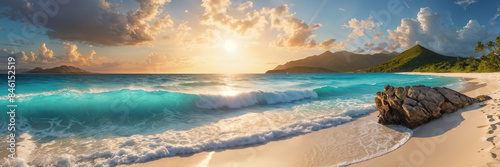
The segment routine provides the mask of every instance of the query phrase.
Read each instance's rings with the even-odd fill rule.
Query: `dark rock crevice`
[[[470,105],[477,102],[481,102],[490,99],[488,96],[483,95],[476,98],[471,98],[454,90],[443,87],[436,87],[432,88],[427,86],[422,85],[401,87],[394,88],[394,86],[386,85],[383,92],[376,92],[377,96],[375,99],[376,106],[379,111],[379,120],[378,122],[385,125],[392,124],[402,125],[412,129],[421,125],[434,119],[440,118],[442,114],[455,112],[459,109]]]

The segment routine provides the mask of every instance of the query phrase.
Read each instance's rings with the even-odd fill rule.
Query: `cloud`
[[[340,41],[339,43],[335,44],[333,43],[337,40],[335,39],[329,39],[322,42],[318,45],[319,49],[327,50],[336,49],[345,49],[347,44],[352,40],[350,39],[348,39],[344,41]]]
[[[168,56],[165,54],[159,54],[155,52],[154,52],[150,54],[146,57],[145,62],[146,60],[146,64],[153,65],[161,65],[167,62],[168,60]]]
[[[280,34],[280,39],[276,42],[274,44],[279,47],[303,47],[307,46],[310,40],[309,38],[314,38],[316,35],[312,32],[322,26],[320,24],[307,25],[305,21],[293,17],[293,15],[289,13],[289,9],[287,5],[284,5],[279,7],[268,10],[266,13],[268,13],[271,21],[271,26],[284,31],[284,34]]]
[[[500,5],[497,9],[497,13],[490,19],[490,26],[494,27],[495,26],[498,24],[494,21],[500,16]]]
[[[187,57],[174,57],[164,53],[152,52],[146,57],[145,62],[145,66],[151,66],[153,67],[155,71],[160,71],[168,69],[175,68],[190,66],[192,65],[192,60]]]
[[[29,56],[23,51],[21,51],[19,55],[20,58],[21,56],[21,60],[25,62],[31,62],[35,61],[35,53],[33,52],[29,52]]]
[[[201,23],[208,25],[214,25],[220,28],[225,29],[225,31],[230,31],[235,33],[243,37],[255,37],[260,35],[260,31],[263,29],[265,24],[267,23],[264,16],[262,16],[259,12],[255,10],[248,13],[241,19],[237,19],[233,17],[227,13],[227,9],[232,3],[228,0],[203,0],[201,6],[205,8],[205,13],[203,14]]]
[[[312,39],[317,36],[312,32],[323,25],[319,24],[315,24],[309,25],[303,20],[297,18],[290,14],[289,10],[288,5],[284,5],[276,8],[268,9],[267,8],[263,9],[263,13],[266,13],[269,17],[270,22],[272,28],[275,28],[284,32],[278,36],[279,40],[273,44],[274,46],[286,48],[308,48],[331,49],[340,49],[345,48],[345,44],[350,41],[343,41],[338,44],[333,44],[337,39],[328,39],[324,41],[320,42],[320,44],[316,46],[316,41]]]
[[[38,47],[38,55],[35,59],[36,62],[43,63],[48,63],[53,60],[54,60],[54,52],[51,50],[47,48],[45,42]]]
[[[340,8],[337,10],[344,11],[346,10],[344,8]]]
[[[328,39],[321,42],[317,42],[310,38],[313,38],[317,36],[312,32],[321,26],[321,24],[315,24],[309,25],[303,20],[297,18],[289,12],[289,8],[287,4],[274,8],[263,8],[259,10],[254,10],[247,13],[240,20],[228,14],[227,10],[231,6],[231,2],[228,0],[203,0],[201,6],[205,8],[205,12],[200,23],[207,25],[214,25],[218,28],[220,28],[222,32],[238,34],[241,38],[252,38],[259,37],[269,23],[271,28],[279,31],[277,41],[272,43],[273,46],[285,48],[314,49],[324,49],[345,48],[345,44],[349,41],[338,42],[340,43],[334,45],[335,39]],[[221,32],[213,30],[209,31],[207,30],[204,35],[213,37],[212,39],[208,38],[191,38],[196,41],[214,43],[220,35],[213,34],[216,32]],[[253,6],[252,1],[247,1],[247,2],[240,4],[236,8],[236,10],[242,11]]]
[[[380,23],[374,23],[372,19],[372,16],[369,16],[371,17],[367,20],[362,20],[360,21],[355,18],[354,18],[347,22],[349,23],[347,25],[345,24],[342,26],[346,28],[351,28],[353,29],[352,33],[347,36],[350,38],[354,38],[357,36],[361,36],[365,35],[365,30],[372,31],[374,31],[374,27],[376,26],[380,26],[382,24]]]
[[[394,30],[387,30],[388,34],[387,39],[389,42],[388,50],[394,50],[399,48],[406,49],[418,44],[443,54],[453,56],[467,56],[472,55],[474,47],[477,41],[484,41],[497,36],[496,32],[489,32],[487,28],[483,25],[481,25],[475,20],[470,20],[462,29],[458,30],[450,25],[446,25],[441,16],[433,11],[429,8],[421,8],[417,15],[417,19],[406,18],[401,20],[401,25]]]
[[[135,2],[139,4],[138,10],[131,10],[126,13],[122,13],[117,10],[124,7],[110,3],[103,0],[86,0],[84,1],[70,1],[65,4],[61,4],[56,10],[46,13],[54,15],[47,17],[46,24],[39,24],[47,29],[47,35],[51,38],[66,41],[82,42],[96,45],[117,46],[132,46],[145,44],[154,41],[156,35],[172,24],[172,21],[167,14],[162,14],[161,6],[171,0],[136,0]],[[44,21],[43,19],[32,19],[36,11],[45,11],[38,3],[36,4],[26,0],[20,0],[18,1],[1,1],[0,6],[4,6],[0,13],[0,17],[5,17],[15,21],[22,21],[22,19]]]
[[[373,42],[369,42],[365,44],[366,47],[370,47],[375,45],[374,44]]]
[[[387,50],[388,46],[389,46],[388,43],[384,42],[380,42],[377,46],[377,47],[372,48],[373,51],[377,53],[379,53]]]
[[[380,32],[379,32],[375,34],[373,38],[374,41],[381,40],[379,39],[383,38],[383,34]]]
[[[30,65],[30,66],[34,65],[38,66],[51,65],[60,65],[62,64],[80,66],[89,66],[94,64],[98,64],[102,59],[93,60],[96,53],[93,49],[88,55],[84,55],[77,51],[78,47],[75,44],[67,42],[62,42],[63,46],[66,50],[64,55],[59,56],[55,56],[53,50],[47,48],[46,44],[42,43],[38,48],[38,53],[37,55],[33,52],[26,53],[28,52],[21,51],[17,53],[12,52],[10,53],[14,55],[21,59],[21,64],[26,65]]]
[[[189,25],[188,27],[188,22],[181,22],[176,29],[175,40],[177,45],[181,47],[188,48],[196,48],[211,47],[216,45],[222,41],[221,37],[220,36],[221,32],[219,30],[215,29],[206,29],[205,31],[194,34],[192,32],[191,33],[192,29]]]
[[[251,1],[247,1],[247,2],[239,4],[237,8],[236,9],[236,10],[241,11],[243,11],[247,9],[248,8],[254,7],[253,6],[253,2]]]
[[[86,55],[83,55],[77,51],[78,47],[75,44],[67,42],[63,42],[64,48],[66,48],[65,56],[65,63],[69,63],[77,65],[85,65],[87,66],[91,64],[95,63],[93,57],[96,53],[93,49],[90,54]]]
[[[460,1],[456,1],[455,4],[462,6],[464,9],[465,11],[466,9],[469,5],[479,2],[476,0],[458,0]]]
[[[189,13],[189,10],[186,10],[183,12],[188,13]]]

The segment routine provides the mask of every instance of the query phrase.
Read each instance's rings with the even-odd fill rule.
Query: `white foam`
[[[136,135],[128,137],[124,137],[101,139],[96,142],[95,139],[73,139],[47,143],[40,146],[38,151],[42,150],[46,151],[44,155],[57,156],[52,158],[39,155],[41,157],[32,157],[31,163],[42,162],[42,158],[45,165],[53,165],[58,164],[76,166],[84,165],[97,166],[114,166],[120,164],[127,164],[143,162],[156,158],[172,156],[183,154],[195,153],[207,150],[261,143],[266,142],[288,136],[298,135],[352,121],[354,117],[374,111],[372,106],[367,109],[364,107],[358,108],[360,111],[346,111],[342,113],[326,113],[320,114],[316,113],[309,115],[297,111],[279,112],[250,113],[236,117],[221,120],[204,126],[182,131],[176,131],[170,130],[160,134],[152,135]],[[84,145],[84,147],[65,147],[69,145]],[[60,149],[63,145],[66,149]]]
[[[318,97],[317,93],[311,90],[288,90],[290,91],[278,92],[279,91],[271,92],[264,92],[260,91],[256,92],[246,92],[237,94],[232,96],[222,95],[200,95],[200,99],[196,103],[197,107],[202,108],[208,109],[229,108],[239,108],[246,107],[254,105],[261,103],[267,104],[271,104],[286,103],[306,99],[312,99]]]
[[[412,137],[413,133],[413,131],[412,130],[402,126],[392,126],[392,128],[403,133],[404,133],[408,135],[403,135],[403,138],[393,142],[396,142],[396,144],[392,146],[387,148],[387,147],[380,150],[378,147],[375,153],[369,155],[362,158],[357,159],[350,161],[338,163],[332,166],[346,166],[357,163],[365,161],[384,155],[393,151],[397,149],[406,143]]]

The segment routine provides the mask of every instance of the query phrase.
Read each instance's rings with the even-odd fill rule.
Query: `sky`
[[[262,73],[280,64],[329,51],[346,51],[364,54],[371,54],[383,52],[401,52],[419,44],[436,52],[449,56],[481,56],[473,52],[477,41],[494,41],[500,31],[500,1],[492,0],[382,0],[263,0],[257,1],[233,0],[38,0],[0,0],[0,56],[16,55],[18,60],[18,68],[51,67],[63,65],[70,65],[94,72],[105,73]]]

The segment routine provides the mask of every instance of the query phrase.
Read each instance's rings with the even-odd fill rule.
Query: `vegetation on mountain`
[[[280,73],[337,73],[336,71],[332,71],[324,68],[318,67],[313,67],[299,66],[295,66],[297,67],[293,67],[280,70],[269,70],[265,73],[267,74]]]
[[[473,58],[475,57],[470,56],[466,58],[462,58],[458,57],[456,61],[452,62],[441,62],[420,67],[413,71],[418,72],[500,72],[500,36],[496,37],[496,42],[489,41],[484,44],[481,41],[477,42],[477,46],[475,48],[475,54],[480,52],[484,54],[478,59]],[[486,55],[486,51],[490,51],[487,53]]]
[[[390,53],[388,52],[373,54],[358,54],[345,51],[341,51],[333,53],[329,51],[327,51],[319,55],[310,56],[303,59],[291,61],[286,63],[282,65],[279,65],[272,70],[281,70],[288,69],[294,67],[317,67],[326,69],[331,71],[340,72],[350,72],[358,70],[370,68],[393,58],[399,54],[395,52]]]
[[[361,72],[411,72],[420,67],[436,63],[447,62],[452,62],[457,59],[454,57],[450,57],[439,54],[432,51],[419,45],[417,45],[403,52],[396,57],[386,62],[380,64],[372,68],[358,71]]]

